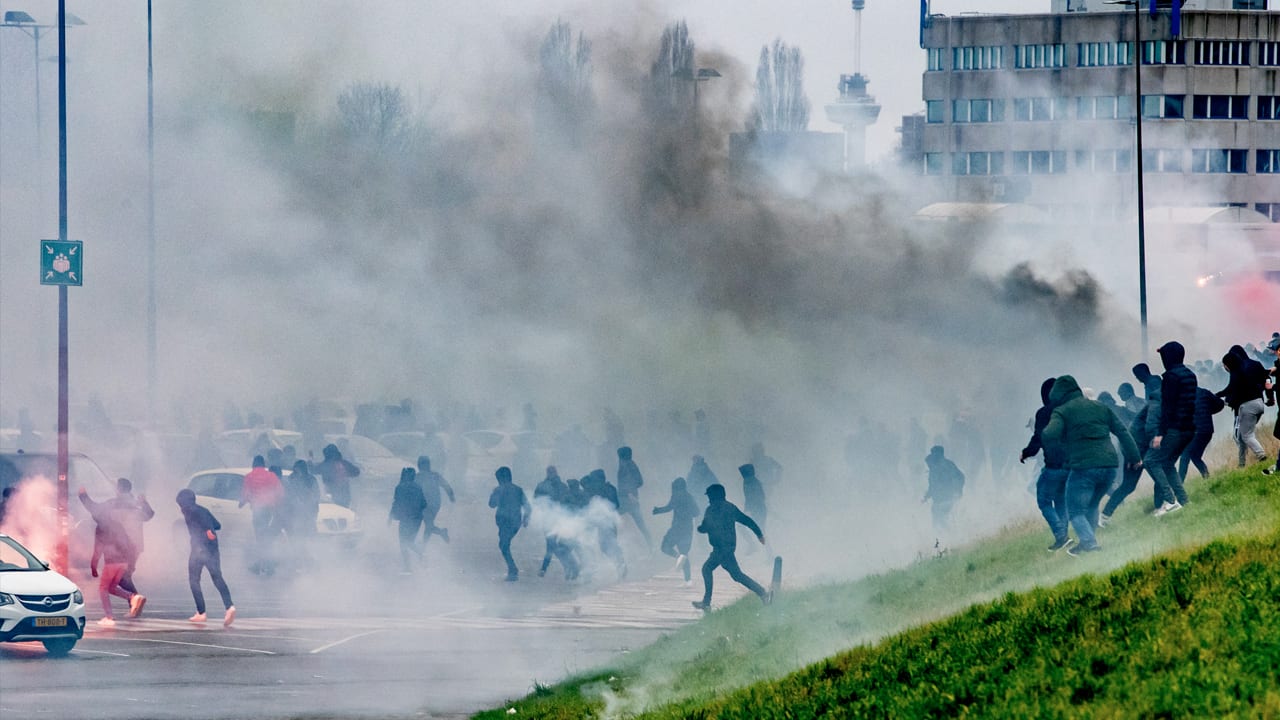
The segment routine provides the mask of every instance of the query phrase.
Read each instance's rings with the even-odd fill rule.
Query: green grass
[[[775,704],[791,713],[777,717],[814,717],[826,711],[875,716],[858,697],[880,697],[856,682],[882,683],[885,689],[918,703],[889,713],[897,718],[947,713],[948,706],[988,714],[996,691],[1027,695],[1045,706],[1044,716],[1079,714],[1049,703],[1065,682],[1069,693],[1093,685],[1059,667],[1055,648],[1030,644],[1015,628],[979,642],[970,625],[950,626],[980,613],[1006,613],[1013,624],[1077,609],[1073,627],[1104,643],[1086,609],[1122,576],[1157,586],[1177,568],[1202,562],[1185,553],[1222,538],[1270,537],[1268,547],[1226,540],[1212,546],[1214,552],[1269,553],[1280,560],[1272,533],[1280,523],[1280,479],[1263,477],[1257,467],[1190,482],[1191,504],[1169,518],[1153,519],[1143,512],[1148,498],[1135,495],[1100,536],[1105,551],[1081,559],[1047,555],[1043,523],[1027,523],[971,546],[897,570],[851,582],[788,591],[766,609],[751,597],[668,635],[599,672],[538,690],[534,695],[475,717],[502,718],[512,706],[525,718],[646,717],[768,717],[757,703]],[[1008,678],[1008,686],[987,690],[945,689],[952,674],[963,683],[972,680],[954,664],[931,664],[965,652],[977,659],[978,672],[998,671],[996,678]],[[1191,681],[1158,664],[1125,672],[1162,673],[1178,683]],[[1006,662],[1035,669],[1022,681],[1003,671]],[[1177,640],[1158,635],[1160,646],[1143,650],[1157,657]],[[1252,708],[1269,708],[1275,697],[1251,695]],[[928,642],[930,649],[893,650],[910,642]],[[1097,718],[1123,714],[1114,709],[1097,711]],[[1072,579],[1086,573],[1101,577],[1123,568],[1116,576]],[[1156,556],[1182,549],[1171,561]],[[1227,591],[1207,584],[1199,592]],[[1160,708],[1150,708],[1149,717],[1162,717]],[[1231,649],[1205,650],[1227,656]],[[1025,648],[1035,649],[1029,656],[1016,655]]]

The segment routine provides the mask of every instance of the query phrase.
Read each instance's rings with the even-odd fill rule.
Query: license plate
[[[67,617],[50,617],[48,618],[35,618],[35,627],[65,627],[67,624]]]

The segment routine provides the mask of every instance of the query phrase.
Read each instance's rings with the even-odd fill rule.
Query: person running
[[[1068,547],[1071,542],[1068,533],[1069,526],[1066,505],[1066,482],[1069,472],[1065,467],[1065,455],[1059,445],[1044,445],[1042,434],[1052,415],[1053,407],[1049,396],[1056,379],[1050,378],[1043,382],[1041,388],[1042,406],[1036,411],[1031,439],[1020,455],[1021,463],[1043,451],[1043,467],[1036,481],[1036,492],[1037,506],[1053,534],[1054,542],[1048,548],[1050,553]]]
[[[97,623],[103,627],[115,627],[115,621],[110,599],[113,594],[124,599],[129,603],[128,618],[138,617],[146,601],[146,597],[122,586],[122,582],[137,559],[136,549],[119,517],[119,513],[107,503],[96,503],[90,500],[85,489],[80,487],[78,494],[81,501],[89,511],[95,523],[95,554],[101,552],[102,567],[99,577],[99,592],[104,615]]]
[[[619,514],[630,517],[644,538],[647,546],[652,549],[651,537],[641,514],[638,493],[643,484],[643,477],[637,465],[632,457],[632,448],[624,446],[617,449],[619,464],[616,483],[619,503]]]
[[[931,448],[930,453],[925,459],[928,470],[928,489],[921,503],[932,500],[932,517],[934,528],[938,530],[950,528],[950,514],[957,500],[962,496],[965,476],[956,464],[946,457],[944,448],[940,445],[936,445]]]
[[[1098,402],[1085,398],[1076,381],[1071,375],[1063,375],[1055,380],[1049,396],[1053,409],[1050,419],[1042,433],[1043,442],[1061,448],[1067,470],[1066,497],[1068,518],[1077,535],[1078,546],[1066,549],[1071,556],[1101,550],[1095,532],[1099,526],[1098,506],[1114,479],[1119,462],[1111,436],[1119,440],[1126,463],[1133,465],[1141,463],[1137,445],[1115,414]]]
[[[1144,385],[1145,400],[1136,398],[1132,406],[1139,408],[1135,417],[1128,427],[1131,436],[1140,452],[1144,454],[1143,463],[1136,464],[1125,464],[1122,469],[1122,478],[1120,484],[1110,494],[1105,506],[1101,511],[1098,527],[1105,527],[1119,507],[1136,488],[1143,471],[1143,464],[1147,462],[1152,438],[1158,425],[1161,402],[1161,379],[1152,374],[1147,363],[1140,363],[1132,367],[1133,376]],[[1159,500],[1153,500],[1153,510],[1161,505]]]
[[[577,561],[574,557],[571,542],[560,537],[564,517],[567,512],[566,497],[569,491],[568,487],[560,477],[555,466],[548,466],[543,480],[534,489],[534,511],[542,519],[534,521],[542,525],[545,533],[545,553],[538,573],[539,577],[544,577],[553,557],[558,558],[565,572],[565,579],[571,581],[577,578],[579,570]]]
[[[1203,456],[1214,435],[1214,426],[1213,415],[1221,411],[1225,406],[1224,401],[1205,387],[1197,387],[1195,414],[1195,430],[1191,442],[1183,452],[1179,460],[1178,473],[1184,485],[1189,465],[1194,464],[1203,478],[1209,478],[1209,471]]]
[[[496,509],[495,518],[499,533],[499,548],[508,570],[506,578],[506,582],[516,582],[518,578],[518,569],[511,553],[511,542],[520,529],[527,526],[530,512],[530,507],[523,489],[513,483],[510,467],[502,466],[495,473],[497,484],[489,499],[489,507]]]
[[[117,480],[117,496],[100,504],[91,500],[84,489],[80,488],[79,499],[92,515],[108,513],[117,521],[127,534],[135,552],[135,556],[119,582],[120,587],[130,592],[137,593],[138,591],[133,579],[137,561],[144,547],[143,534],[143,524],[154,517],[154,511],[144,497],[140,495],[135,497],[132,493],[132,482],[122,477]],[[95,542],[90,561],[91,576],[99,578],[98,561],[102,557],[104,528],[99,524],[95,529]]]
[[[1181,509],[1189,500],[1175,466],[1177,460],[1193,438],[1195,430],[1195,409],[1198,381],[1193,371],[1184,364],[1185,350],[1178,341],[1171,341],[1156,349],[1166,370],[1161,377],[1161,402],[1157,430],[1151,441],[1151,449],[1145,464],[1155,483],[1155,500],[1161,504],[1152,512],[1156,518]]]
[[[748,463],[738,467],[742,479],[744,504],[744,511],[755,519],[762,528],[767,527],[767,512],[765,488],[757,474],[754,464]]]
[[[430,457],[422,455],[417,459],[418,469],[418,480],[423,489],[426,505],[423,514],[423,548],[432,535],[439,535],[445,543],[449,542],[448,528],[437,527],[435,522],[442,505],[442,490],[451,504],[455,502],[455,495],[454,490],[441,474],[432,470]]]
[[[345,459],[335,444],[330,443],[322,449],[323,460],[315,468],[315,473],[321,477],[326,491],[334,503],[348,508],[352,507],[352,499],[351,480],[360,475],[360,468]]]
[[[672,482],[670,499],[666,505],[653,508],[652,513],[656,515],[672,512],[672,523],[670,528],[662,538],[660,548],[663,553],[676,559],[676,567],[681,570],[686,584],[691,584],[691,565],[688,555],[692,544],[693,524],[699,509],[697,503],[687,489],[685,478],[678,477]]]
[[[705,611],[710,610],[713,588],[713,572],[718,567],[725,569],[733,580],[746,587],[758,596],[765,605],[771,604],[772,594],[742,571],[736,558],[736,545],[737,541],[736,524],[742,524],[753,532],[761,544],[765,544],[764,534],[758,524],[727,499],[724,486],[717,483],[705,490],[709,503],[697,531],[707,535],[712,550],[701,571],[704,583],[703,600],[691,602],[694,608]]]
[[[284,498],[284,489],[278,474],[267,469],[264,456],[258,455],[253,458],[251,471],[244,476],[239,507],[250,505],[256,544],[256,557],[250,568],[253,573],[270,575],[275,571],[274,540],[280,533],[279,510]]]
[[[201,587],[202,572],[207,569],[210,577],[221,598],[225,608],[223,627],[230,627],[234,621],[236,612],[228,587],[223,577],[220,564],[220,554],[217,533],[221,528],[220,523],[207,508],[197,504],[195,493],[190,489],[184,489],[178,492],[176,499],[190,537],[190,553],[188,561],[188,579],[197,612],[188,619],[194,623],[201,624],[206,622],[206,606]]]
[[[1233,411],[1235,418],[1234,436],[1238,449],[1238,467],[1245,467],[1248,450],[1252,451],[1257,462],[1265,462],[1267,458],[1256,433],[1257,426],[1265,410],[1264,397],[1268,372],[1261,363],[1250,358],[1242,346],[1234,345],[1221,360],[1229,375],[1228,385],[1217,393]]]
[[[424,510],[427,504],[422,487],[416,482],[416,471],[409,466],[402,469],[399,482],[395,489],[393,501],[388,514],[387,525],[398,520],[399,542],[402,565],[401,575],[410,575],[410,567],[409,554],[412,550],[421,561],[424,549],[418,547],[416,543],[417,533],[421,525]]]

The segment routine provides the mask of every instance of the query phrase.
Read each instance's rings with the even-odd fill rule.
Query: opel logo
[[[50,608],[53,604],[53,598],[46,596],[43,600],[43,605]]]

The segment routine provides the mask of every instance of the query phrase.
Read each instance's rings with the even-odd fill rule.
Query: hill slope
[[[813,716],[847,706],[853,715],[875,714],[861,698],[880,698],[877,682],[890,694],[925,697],[934,692],[934,705],[892,710],[898,718],[945,711],[946,704],[987,714],[996,689],[976,690],[972,674],[960,674],[968,689],[957,689],[942,681],[965,664],[930,665],[951,656],[989,658],[972,672],[991,672],[1014,683],[1004,664],[1034,667],[1024,684],[999,687],[1047,704],[1053,697],[1029,689],[1036,677],[1058,692],[1089,694],[1091,685],[1059,668],[1076,667],[1061,644],[1032,645],[994,618],[1003,612],[1011,619],[1061,614],[1063,626],[1042,627],[1047,636],[1068,628],[1104,642],[1094,617],[1101,612],[1088,593],[1114,592],[1128,582],[1150,589],[1140,607],[1155,613],[1186,616],[1185,597],[1151,590],[1196,574],[1189,568],[1207,559],[1186,550],[1225,537],[1267,536],[1269,545],[1219,541],[1206,553],[1243,552],[1280,559],[1272,532],[1280,523],[1280,481],[1262,476],[1257,466],[1190,483],[1191,502],[1185,510],[1160,520],[1147,516],[1137,495],[1100,536],[1106,550],[1081,559],[1044,553],[1045,533],[1038,523],[1022,525],[968,548],[900,570],[847,583],[789,592],[767,609],[748,598],[627,657],[615,668],[546,688],[513,705],[521,717],[560,718],[631,715],[650,711],[654,717],[768,717],[758,702],[779,702],[794,717]],[[1178,683],[1173,664],[1129,669],[1113,657],[1096,665],[1087,666],[1100,677],[1152,672]],[[973,628],[949,627],[977,613],[994,620],[980,626],[1006,628],[981,645],[972,637],[946,639],[948,633],[973,634]],[[821,658],[963,611],[959,617],[917,629],[874,648],[858,648],[825,661]],[[1198,635],[1170,637],[1147,630],[1170,659],[1172,643],[1200,646]],[[896,647],[945,626],[951,629],[927,639],[929,650],[894,653]],[[1083,578],[1051,591],[1043,589],[1086,573],[1106,573],[1138,561],[1115,576],[1124,580]],[[1024,598],[1005,596],[1007,606],[964,609],[1017,591],[1033,591]],[[1018,638],[1019,647],[999,649],[991,642]],[[1204,646],[1219,657],[1231,657],[1231,648]],[[721,698],[716,697],[762,680],[773,681]],[[1199,591],[1210,596],[1227,588],[1205,585]],[[1184,554],[1165,559],[1156,556],[1182,548]],[[774,680],[816,661],[790,678]],[[502,717],[505,709],[476,717]],[[1249,696],[1266,708],[1271,700]],[[1206,626],[1200,618],[1187,632]],[[1142,639],[1130,632],[1124,642]]]

